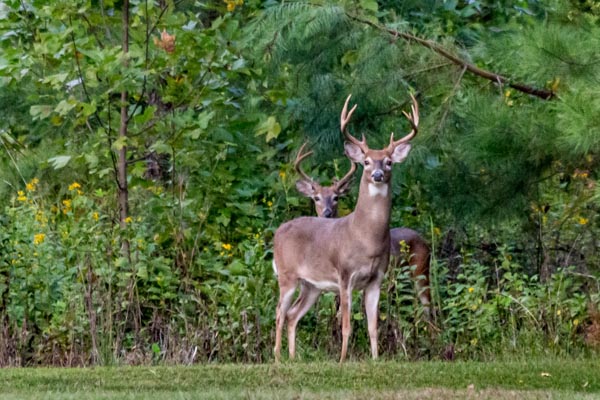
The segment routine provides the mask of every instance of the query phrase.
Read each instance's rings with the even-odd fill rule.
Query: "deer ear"
[[[345,142],[344,144],[345,152],[346,156],[352,161],[356,163],[361,163],[365,160],[365,156],[360,147],[355,144],[349,142]]]
[[[352,184],[353,179],[348,179],[347,181],[338,186],[337,182],[333,182],[336,186],[336,193],[341,196],[346,194],[350,191],[351,187],[351,182]]]
[[[399,163],[403,161],[404,161],[411,149],[411,144],[401,144],[397,146],[396,146],[391,156],[392,161],[395,163]]]
[[[301,179],[296,182],[296,187],[298,191],[302,194],[307,197],[313,197],[313,196],[316,192],[316,190],[313,184],[307,180]]]

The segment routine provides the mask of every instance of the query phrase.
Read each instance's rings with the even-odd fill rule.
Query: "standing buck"
[[[353,213],[341,218],[334,219],[315,217],[302,217],[286,222],[277,229],[274,238],[274,257],[273,266],[278,278],[280,293],[276,314],[275,360],[280,361],[283,325],[287,318],[288,345],[290,358],[295,357],[295,331],[298,321],[312,306],[322,291],[333,291],[339,293],[342,319],[342,346],[340,362],[345,361],[350,333],[350,311],[352,290],[364,290],[365,305],[372,357],[378,357],[377,331],[378,305],[381,283],[388,265],[390,248],[389,223],[391,204],[391,191],[389,187],[393,163],[400,163],[408,156],[411,146],[408,142],[417,134],[419,118],[417,101],[412,97],[412,114],[404,113],[412,125],[411,133],[396,142],[391,134],[389,146],[381,150],[370,150],[364,137],[359,141],[348,133],[346,127],[357,105],[348,112],[349,95],[341,113],[341,130],[347,140],[345,144],[345,152],[352,162],[364,165],[356,207]],[[300,283],[300,294],[292,306],[292,300],[295,290]]]
[[[403,265],[415,265],[411,272],[417,295],[423,307],[425,317],[429,320],[431,316],[431,301],[429,285],[430,251],[426,241],[414,230],[403,227],[390,229],[390,255],[394,257],[392,263],[393,268]],[[337,218],[338,208],[338,198],[346,194],[349,190],[348,185],[356,168],[355,163],[351,162],[351,170],[339,181],[334,180],[332,186],[322,186],[307,175],[301,168],[301,162],[313,153],[311,152],[304,153],[305,143],[298,152],[294,165],[295,169],[301,177],[296,183],[297,190],[305,196],[312,199],[318,216],[326,218]],[[403,241],[407,247],[403,248]]]

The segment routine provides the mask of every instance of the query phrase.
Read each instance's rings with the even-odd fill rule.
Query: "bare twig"
[[[386,27],[350,14],[346,14],[350,19],[370,26],[381,31],[387,32],[395,38],[400,37],[406,41],[417,43],[432,50],[453,63],[464,68],[469,72],[485,79],[503,84],[521,92],[541,98],[545,100],[549,100],[555,97],[555,93],[550,90],[532,87],[518,82],[513,82],[505,76],[482,69],[466,61],[461,59],[442,47],[437,43],[430,40],[426,40],[410,34]]]

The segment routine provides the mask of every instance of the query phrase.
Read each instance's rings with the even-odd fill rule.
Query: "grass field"
[[[0,369],[0,398],[4,400],[15,399],[268,399],[416,399],[429,398],[462,399],[600,399],[600,362],[592,360],[549,360],[545,359],[514,362],[454,362],[351,362],[340,366],[334,362],[295,363],[252,365],[213,364],[209,365],[140,367],[111,367],[76,369],[44,368]]]

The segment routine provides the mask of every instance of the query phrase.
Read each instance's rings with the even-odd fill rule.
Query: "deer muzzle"
[[[384,178],[384,173],[381,169],[377,169],[371,174],[371,178],[372,178],[374,182],[383,182]]]

